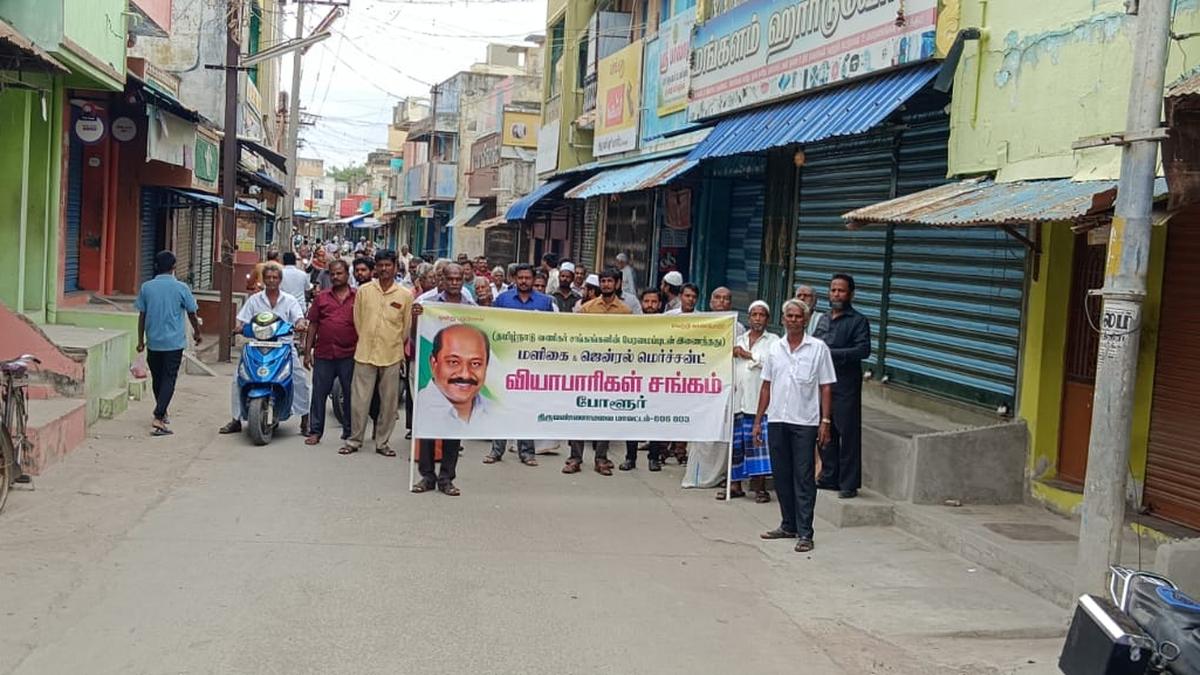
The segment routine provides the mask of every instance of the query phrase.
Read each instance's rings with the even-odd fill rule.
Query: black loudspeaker
[[[1059,662],[1059,669],[1067,675],[1139,675],[1147,673],[1154,643],[1146,633],[1127,615],[1106,599],[1091,595],[1083,595],[1078,600],[1075,612]]]

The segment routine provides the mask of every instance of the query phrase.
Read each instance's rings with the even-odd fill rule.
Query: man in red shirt
[[[344,260],[336,259],[327,264],[331,287],[318,293],[308,312],[309,327],[304,346],[304,364],[313,371],[313,392],[309,417],[309,433],[305,441],[307,445],[319,444],[324,430],[326,400],[329,396],[335,379],[341,381],[344,424],[341,437],[343,441],[350,436],[350,395],[354,366],[354,355],[358,339],[353,316],[356,290],[349,286],[349,268]]]

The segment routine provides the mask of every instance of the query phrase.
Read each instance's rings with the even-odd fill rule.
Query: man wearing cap
[[[626,253],[622,252],[616,256],[616,268],[620,271],[622,278],[619,295],[623,297],[636,297],[637,290],[636,279],[636,272],[630,264]]]
[[[598,275],[594,274],[590,274],[586,278],[582,297],[576,302],[571,311],[578,313],[581,309],[583,305],[600,296],[600,280]]]
[[[672,313],[671,310],[680,310],[681,302],[680,298],[684,282],[682,274],[678,271],[673,270],[665,274],[662,280],[660,288],[663,298],[662,304],[664,313]]]
[[[569,261],[563,261],[559,267],[559,283],[551,295],[557,307],[559,312],[566,313],[572,312],[580,296],[571,288],[575,278],[575,265]]]

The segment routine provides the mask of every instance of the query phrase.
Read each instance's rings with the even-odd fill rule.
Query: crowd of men
[[[391,440],[402,400],[411,439],[415,321],[426,303],[466,304],[529,311],[611,314],[685,314],[699,311],[701,291],[678,271],[665,272],[658,287],[636,290],[637,276],[626,254],[617,255],[612,266],[597,273],[548,253],[537,267],[525,263],[491,268],[486,257],[430,260],[414,257],[405,246],[397,253],[364,240],[352,248],[345,242],[299,242],[298,253],[269,254],[247,281],[251,291],[237,317],[238,331],[258,313],[270,310],[296,328],[293,356],[293,410],[308,445],[319,445],[326,430],[326,405],[336,385],[341,389],[341,455],[354,454],[364,447],[369,419],[375,454],[394,458]],[[659,471],[670,456],[686,467],[681,486],[695,488],[727,487],[716,494],[718,499],[746,497],[745,482],[759,504],[772,501],[765,478],[772,477],[781,513],[780,526],[762,534],[763,539],[797,539],[796,551],[812,551],[812,523],[817,489],[834,490],[844,500],[856,497],[861,486],[861,429],[862,361],[871,355],[868,319],[853,308],[854,278],[836,273],[828,285],[828,312],[816,312],[817,294],[811,286],[802,286],[782,305],[782,337],[769,332],[773,309],[760,299],[747,306],[748,326],[738,322],[735,339],[732,449],[726,443],[675,443],[658,440],[646,443],[649,471]],[[168,410],[184,345],[183,315],[190,316],[198,343],[195,301],[187,287],[174,279],[174,256],[166,250],[156,258],[157,277],[143,285],[139,297],[139,351],[147,349],[156,402],[152,434],[169,435]],[[462,493],[454,484],[462,442],[451,439],[418,439],[419,479],[412,492],[438,491],[454,497]],[[607,440],[592,440],[594,470],[605,477],[614,473]],[[586,441],[573,439],[562,473],[573,474],[582,471]],[[712,290],[706,312],[734,311],[731,290],[721,287]],[[239,433],[243,417],[236,380],[231,392],[232,418],[219,433]],[[523,465],[538,466],[534,440],[516,441],[516,455]],[[492,465],[503,460],[510,441],[496,439],[482,462]],[[620,471],[634,471],[642,444],[630,441]]]

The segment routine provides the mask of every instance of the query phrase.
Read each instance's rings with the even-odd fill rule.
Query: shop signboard
[[[557,169],[559,144],[560,120],[555,119],[546,122],[538,131],[538,138],[536,160],[535,166],[537,173],[542,174],[553,171]]]
[[[939,0],[767,0],[743,4],[698,26],[691,47],[691,94],[688,109],[689,119],[698,120],[750,107],[934,57]]]
[[[598,107],[598,117],[593,146],[593,154],[598,157],[636,149],[638,142],[638,133],[640,113],[641,79],[643,44],[640,40],[601,60],[599,64]]]
[[[194,135],[194,162],[192,172],[192,188],[212,193],[216,192],[218,188],[220,150],[218,138],[203,127],[196,127]]]
[[[695,21],[696,9],[693,7],[673,17],[661,27],[659,35],[658,56],[654,65],[657,73],[658,89],[656,104],[658,116],[663,117],[685,110],[687,106],[690,78],[691,37]]]
[[[503,145],[517,147],[534,148],[538,147],[537,133],[540,128],[541,113],[513,111],[504,111],[503,116]]]

